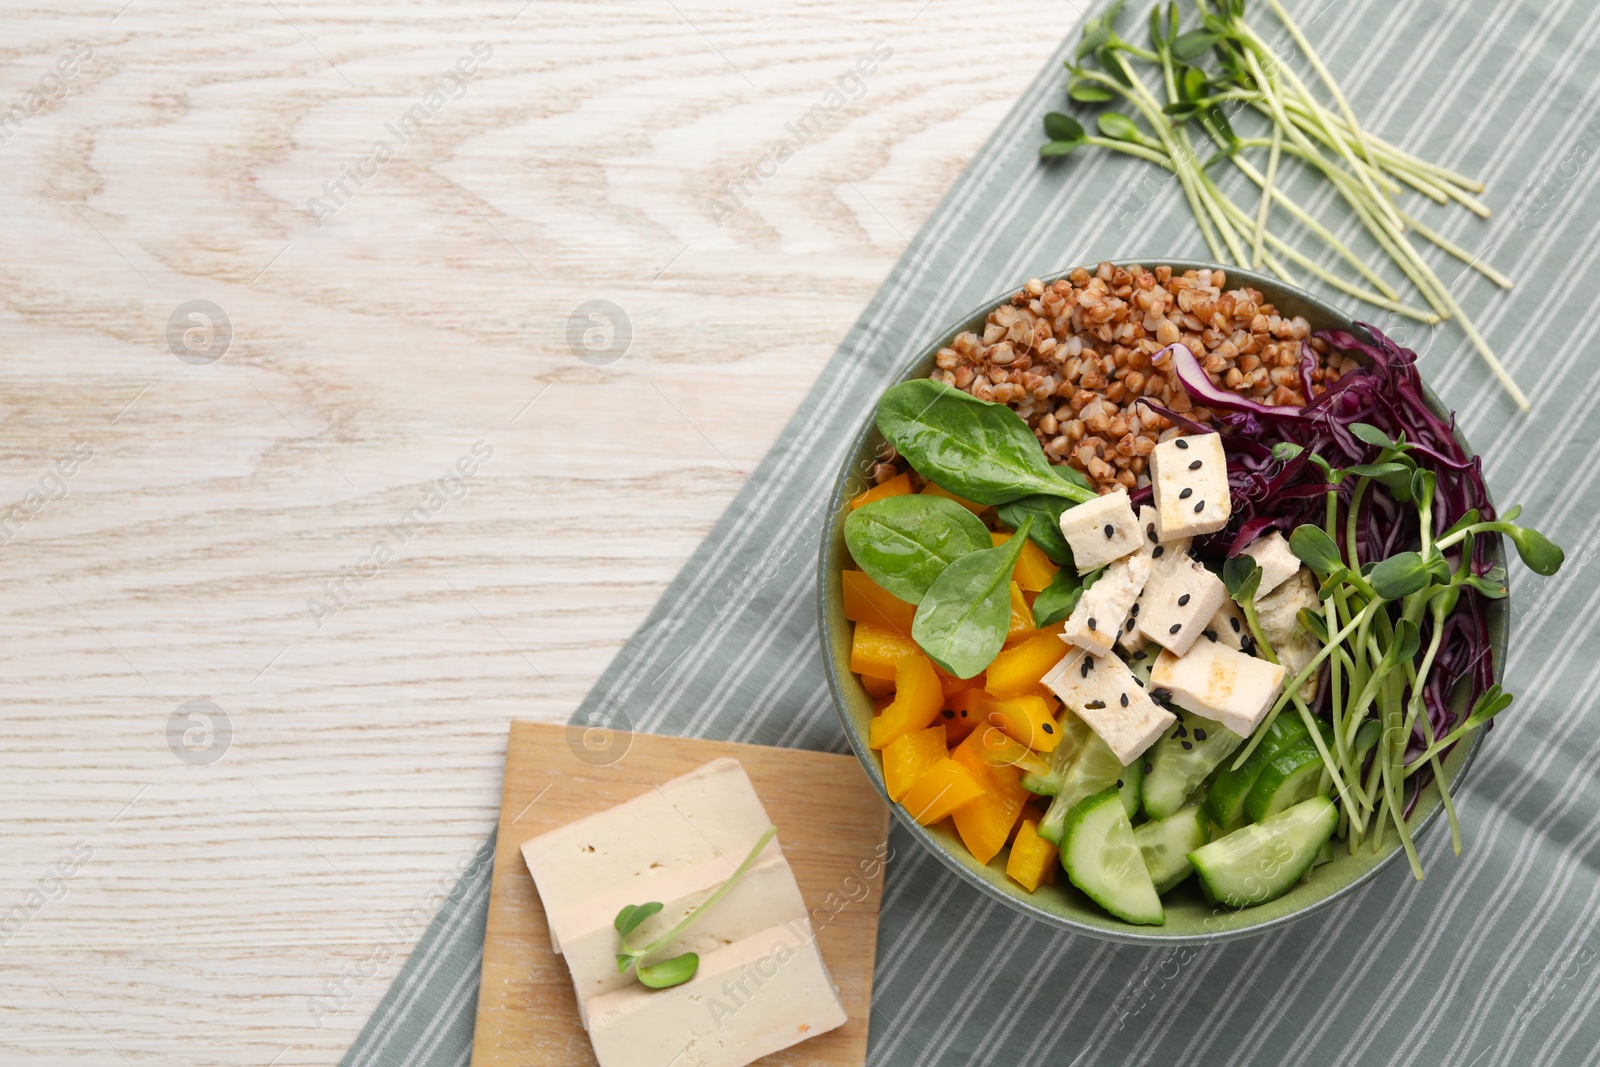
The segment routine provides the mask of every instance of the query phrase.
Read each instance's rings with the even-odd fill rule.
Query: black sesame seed
[[[1194,737],[1196,741],[1200,741],[1202,742],[1206,740],[1206,734],[1203,728],[1196,728],[1194,731]]]
[[[1140,688],[1145,688],[1145,682],[1135,675],[1133,679]]]
[[[1178,598],[1177,603],[1180,607],[1187,605],[1191,598],[1191,594],[1185,593]]]
[[[1120,790],[1120,789],[1124,788],[1124,781],[1119,778],[1116,782],[1116,788]]]
[[[1193,488],[1186,487],[1180,492],[1179,497],[1181,499],[1188,499],[1193,493]]]
[[[1189,741],[1185,740],[1180,742],[1181,745],[1184,750],[1192,750],[1193,744]]]
[[[1106,706],[1104,701],[1100,700],[1095,700],[1084,704],[1085,710],[1103,710]]]
[[[1137,624],[1134,619],[1130,618],[1126,625],[1126,632],[1131,633],[1135,628]]]
[[[1043,731],[1047,734],[1054,734],[1054,728],[1051,723],[1046,722],[1042,724]]]
[[[1231,627],[1236,634],[1241,631],[1241,625],[1239,619],[1236,617],[1230,617],[1229,620]]]
[[[1152,697],[1157,700],[1165,702],[1171,700],[1172,695],[1170,690],[1163,688],[1157,688],[1151,691]]]
[[[1120,695],[1120,702],[1122,707],[1128,707],[1130,702],[1128,694],[1125,692]]]
[[[1087,621],[1088,629],[1092,631],[1097,631],[1097,621],[1094,617],[1090,617]]]
[[[1199,469],[1202,465],[1202,460],[1196,459],[1190,463],[1188,469],[1193,470]]]
[[[951,709],[944,709],[942,714],[945,719],[950,720],[955,717],[955,712]]]
[[[1202,512],[1205,507],[1205,501],[1201,500],[1195,505],[1193,510],[1197,514]]]
[[[1169,629],[1169,634],[1177,634],[1182,628],[1181,624],[1173,624]]]
[[[1202,635],[1211,641],[1216,642],[1218,638],[1216,632],[1211,629],[1202,630]]]
[[[1147,761],[1144,765],[1144,772],[1147,776],[1153,772],[1153,764]]]
[[[1152,559],[1160,558],[1164,552],[1164,546],[1157,545],[1152,552]]]
[[[1104,526],[1103,531],[1105,537],[1109,539],[1114,536],[1114,525],[1109,523]]]
[[[1141,605],[1137,601],[1130,609],[1130,614],[1133,618],[1138,616]]]
[[[1159,539],[1156,532],[1155,525],[1152,523],[1147,525],[1147,535],[1151,543],[1158,543]]]
[[[1093,666],[1093,660],[1086,656],[1083,661],[1081,672],[1081,677],[1087,678],[1089,673]]]
[[[1175,738],[1183,738],[1188,736],[1188,732],[1185,724],[1180,721],[1174,735]]]
[[[1174,441],[1176,448],[1187,450],[1189,446],[1188,442],[1184,439],[1180,437]]]
[[[968,714],[967,710],[963,709],[959,713],[962,718],[967,718]]]

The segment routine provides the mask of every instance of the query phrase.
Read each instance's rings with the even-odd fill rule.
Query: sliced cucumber
[[[1121,775],[1116,782],[1130,821],[1136,816],[1139,810],[1142,786],[1145,777],[1143,757],[1135,759],[1133,763],[1122,768]]]
[[[1279,752],[1307,736],[1306,726],[1297,715],[1279,715],[1267,729],[1266,734],[1242,766],[1236,769],[1230,767],[1222,771],[1213,782],[1208,792],[1205,804],[1208,813],[1216,827],[1226,833],[1243,824],[1245,802],[1255,784],[1268,764]]]
[[[1260,822],[1281,811],[1326,791],[1321,787],[1324,765],[1315,744],[1307,737],[1283,749],[1268,762],[1245,800],[1244,811],[1250,822]]]
[[[1158,893],[1163,894],[1187,878],[1194,871],[1186,855],[1207,843],[1207,818],[1199,805],[1192,805],[1160,820],[1147,822],[1134,828],[1134,834],[1146,866]]]
[[[1065,711],[1057,724],[1061,737],[1055,749],[1043,756],[1050,768],[1047,774],[1024,773],[1020,783],[1023,788],[1038,795],[1053,796],[1058,795],[1063,780],[1074,759],[1081,751],[1091,733],[1087,724],[1069,711]]]
[[[1070,812],[1078,802],[1107,788],[1115,790],[1124,773],[1124,767],[1109,747],[1091,731],[1077,755],[1063,774],[1057,794],[1053,798],[1037,831],[1040,836],[1059,845]]]
[[[1111,914],[1134,924],[1160,925],[1165,918],[1156,888],[1146,867],[1118,789],[1111,787],[1080,801],[1072,810],[1065,824],[1060,859],[1071,882]]]
[[[1180,710],[1178,726],[1164,735],[1143,758],[1145,773],[1142,795],[1145,812],[1152,819],[1163,819],[1178,811],[1212,771],[1242,743],[1242,738],[1221,724]]]
[[[1337,809],[1327,797],[1317,796],[1287,809],[1259,823],[1251,824],[1190,853],[1187,858],[1198,873],[1204,894],[1213,902],[1236,908],[1258,905],[1278,898],[1298,881],[1312,868],[1338,823]]]

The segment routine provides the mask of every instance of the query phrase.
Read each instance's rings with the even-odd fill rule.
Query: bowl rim
[[[842,692],[842,678],[851,672],[835,656],[830,639],[829,600],[832,571],[843,568],[836,562],[854,462],[875,430],[876,399],[853,438],[842,468],[826,500],[825,520],[818,555],[817,625],[830,696],[847,739],[872,784],[899,823],[927,850],[964,882],[1012,910],[1053,927],[1103,940],[1144,946],[1208,944],[1260,935],[1282,929],[1322,910],[1368,884],[1397,861],[1403,851],[1397,837],[1385,854],[1347,883],[1293,911],[1252,924],[1200,933],[1161,933],[1162,927],[1128,925],[1123,929],[1093,925],[1056,914],[1031,901],[1018,886],[1007,892],[981,877],[929,828],[912,819],[903,806],[889,799],[880,764],[856,728]],[[1320,297],[1288,282],[1246,268],[1172,257],[1128,257],[1104,261],[1120,267],[1151,264],[1171,267],[1175,273],[1191,270],[1221,270],[1244,285],[1290,293],[1332,321],[1326,328],[1340,328],[1370,340],[1366,327]],[[912,373],[951,339],[1023,288],[1016,284],[977,306],[904,361],[892,377],[894,383],[910,380]],[[1486,731],[1474,730],[1461,757],[1447,758],[1445,769],[1451,788],[1458,790],[1474,761]],[[1476,455],[1436,393],[1423,381],[1424,401],[1437,413],[1451,420],[1452,433],[1469,455]],[[1436,823],[1444,806],[1436,798],[1425,813],[1407,820],[1416,841]],[[1499,681],[1509,641],[1509,617],[1500,639],[1491,636],[1494,675]],[[1048,285],[1080,268],[1096,271],[1098,263],[1072,266],[1036,277]],[[1492,551],[1503,559],[1503,546],[1497,537]],[[1229,910],[1233,915],[1250,909]]]

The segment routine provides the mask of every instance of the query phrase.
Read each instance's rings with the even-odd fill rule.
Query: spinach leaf
[[[1071,567],[1065,567],[1053,577],[1049,586],[1038,594],[1033,605],[1035,627],[1042,628],[1069,617],[1084,593],[1104,572],[1104,568],[1096,569],[1079,578]]]
[[[942,570],[959,557],[993,547],[985,525],[969,511],[948,498],[917,494],[892,496],[855,509],[845,520],[845,540],[854,559],[874,582],[894,596],[917,605]]]
[[[1007,406],[983,401],[944,383],[926,378],[898,384],[887,391],[878,405],[877,424],[883,435],[920,474],[960,497],[982,504],[1004,504],[1031,494],[1045,494],[1082,502],[1096,498],[1096,492],[1069,483],[1053,473],[1040,445],[1021,418]]]
[[[1035,494],[1001,505],[997,512],[1000,522],[1013,529],[1019,528],[1024,518],[1031,515],[1036,519],[1030,536],[1051,561],[1064,568],[1074,567],[1070,546],[1060,531],[1061,514],[1078,502],[1058,496]],[[1062,480],[1088,490],[1093,490],[1087,477],[1070,466],[1056,465],[1051,470]]]
[[[1013,570],[1033,520],[1027,519],[1017,534],[1000,545],[963,556],[946,567],[935,579],[919,605],[913,620],[912,637],[925,653],[942,669],[958,678],[970,678],[984,670],[1003,647],[1011,614],[1010,588]]]

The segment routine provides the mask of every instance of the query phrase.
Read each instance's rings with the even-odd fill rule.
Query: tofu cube
[[[1248,624],[1241,610],[1231,597],[1226,598],[1211,620],[1203,634],[1217,634],[1217,640],[1231,648],[1253,654],[1253,640],[1249,633]]]
[[[1143,590],[1151,572],[1150,552],[1142,548],[1121,559],[1112,562],[1092,585],[1086,589],[1066,622],[1061,636],[1064,641],[1085,649],[1097,656],[1106,656],[1123,630],[1134,604]]]
[[[1263,636],[1271,645],[1279,661],[1291,677],[1298,674],[1321,650],[1321,642],[1299,623],[1299,613],[1303,608],[1320,613],[1321,605],[1314,576],[1308,568],[1298,568],[1291,577],[1267,595],[1256,600],[1256,610]],[[1300,696],[1309,702],[1315,695],[1319,678],[1315,673],[1299,689]]]
[[[1120,489],[1063,511],[1060,522],[1061,533],[1072,550],[1075,564],[1080,575],[1110,563],[1136,550],[1142,544],[1139,528],[1126,491]]]
[[[1158,659],[1151,675],[1152,693],[1198,715],[1216,720],[1242,736],[1250,736],[1277,698],[1285,677],[1285,668],[1232,649],[1222,643],[1207,640],[1198,643],[1181,657],[1165,650]]]
[[[1150,456],[1151,481],[1159,535],[1163,541],[1213,533],[1225,527],[1231,515],[1231,499],[1228,485],[1226,459],[1220,435],[1211,433],[1177,437],[1157,445]]]
[[[1126,652],[1133,653],[1142,650],[1148,640],[1138,627],[1138,619],[1146,595],[1168,577],[1175,568],[1182,565],[1187,558],[1192,538],[1185,537],[1163,542],[1159,537],[1155,509],[1147,505],[1139,509],[1137,517],[1151,560],[1151,573],[1139,598],[1131,609],[1118,636],[1117,645]]]
[[[603,1067],[740,1067],[845,1024],[847,1016],[821,956],[814,931],[804,917],[768,929],[702,955],[695,976],[681,985],[655,991],[637,983],[591,998],[587,1006],[595,1059]],[[552,1052],[542,1062],[570,1062],[574,1057]]]
[[[1042,680],[1116,755],[1125,767],[1129,765],[1177,721],[1173,714],[1156,705],[1126,665],[1115,655],[1096,657],[1082,649],[1074,649]]]
[[[1139,618],[1140,632],[1178,657],[1188,652],[1225,601],[1229,599],[1225,584],[1196,560],[1186,559],[1181,566],[1174,568],[1159,585],[1149,583]]]
[[[1275,529],[1263,536],[1259,537],[1244,549],[1244,554],[1255,559],[1262,572],[1256,595],[1258,600],[1279,587],[1300,569],[1301,563],[1281,533]]]

